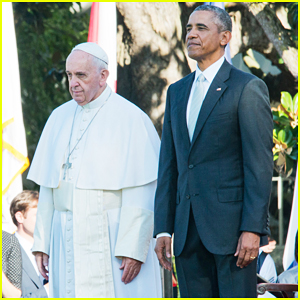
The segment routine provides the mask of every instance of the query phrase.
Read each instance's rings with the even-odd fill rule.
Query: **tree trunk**
[[[298,77],[298,52],[283,26],[273,10],[265,3],[254,3],[249,2],[244,4],[254,16],[264,31],[268,39],[274,46],[279,55],[283,60],[286,66],[293,76],[297,79]]]
[[[245,3],[228,3],[227,9],[231,17],[233,25],[232,38],[230,42],[230,47],[231,57],[233,57],[239,53],[242,53],[245,64],[251,71],[255,75],[264,80],[268,87],[273,104],[279,102],[281,95],[281,91],[287,91],[293,95],[297,92],[297,77],[295,78],[284,62],[282,65],[279,61],[280,57],[274,45],[272,40],[269,39],[265,32],[265,30],[249,10]],[[281,73],[277,75],[264,74],[258,65],[254,67],[253,61],[249,61],[248,51],[251,49],[260,53],[265,57],[270,60],[272,64],[280,69]],[[277,20],[273,22],[280,22],[276,15],[274,14],[273,18]],[[280,32],[287,32],[281,25]],[[270,10],[265,9],[261,14],[261,16]],[[279,36],[279,31],[277,35],[277,41]],[[291,43],[290,39],[288,42]]]
[[[117,55],[118,61],[118,93],[137,105],[149,115],[159,133],[161,135],[167,87],[172,83],[187,75],[190,71],[184,52],[185,47],[182,38],[181,11],[178,3],[147,3],[149,2],[131,3],[121,2],[117,3],[118,15],[118,30],[117,37],[118,51]]]

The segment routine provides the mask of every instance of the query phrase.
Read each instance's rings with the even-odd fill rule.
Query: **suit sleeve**
[[[247,83],[243,91],[238,108],[238,113],[242,146],[244,180],[244,199],[241,225],[239,230],[254,232],[263,235],[269,234],[268,223],[268,212],[271,189],[273,169],[273,156],[272,152],[273,140],[273,121],[270,106],[269,96],[267,88],[265,84],[262,80],[256,78]]]
[[[155,199],[154,220],[154,238],[158,233],[166,232],[172,235],[174,230],[174,225],[176,202],[178,173],[177,166],[177,162],[174,142],[172,133],[171,106],[171,90],[172,86],[170,86],[168,90],[166,104],[161,144],[159,163],[158,182]]]

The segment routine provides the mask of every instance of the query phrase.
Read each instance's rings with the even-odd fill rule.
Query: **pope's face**
[[[101,87],[101,71],[99,72],[96,66],[93,65],[93,61],[92,56],[85,52],[78,50],[71,53],[68,57],[66,63],[66,73],[68,77],[69,85],[69,90],[72,97],[77,103],[78,105],[82,106],[99,97],[102,91]]]
[[[194,11],[190,16],[188,22],[186,26],[187,31],[186,40],[187,48],[189,57],[198,61],[204,61],[202,60],[212,61],[216,61],[220,56],[224,50],[222,40],[223,34],[221,31],[219,34],[217,25],[213,23],[213,19],[214,13],[210,11]]]

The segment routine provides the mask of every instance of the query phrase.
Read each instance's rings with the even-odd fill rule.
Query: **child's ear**
[[[22,212],[19,211],[15,213],[15,217],[18,223],[23,223],[24,217],[22,213]]]

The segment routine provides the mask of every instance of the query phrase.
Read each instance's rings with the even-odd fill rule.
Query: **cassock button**
[[[69,278],[68,283],[71,283],[71,280]]]
[[[194,165],[192,163],[190,166],[189,164],[189,169],[193,169],[194,167]]]
[[[190,195],[188,195],[187,194],[186,199],[190,199]]]
[[[70,252],[70,249],[67,249],[67,252]]]

